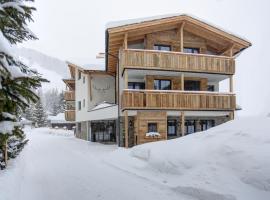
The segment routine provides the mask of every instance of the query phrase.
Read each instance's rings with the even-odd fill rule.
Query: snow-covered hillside
[[[51,82],[49,83],[44,83],[42,87],[45,91],[49,89],[56,88],[60,90],[64,89],[65,87],[64,83],[63,83],[62,79],[68,77],[68,70],[67,66],[65,62],[61,60],[42,53],[32,49],[29,49],[21,47],[22,48],[15,48],[14,50],[16,53],[24,63],[34,68],[40,73],[47,79]]]
[[[245,118],[233,121],[211,129],[207,131],[194,134],[181,138],[172,140],[146,144],[137,146],[129,150],[118,150],[110,154],[107,162],[118,168],[144,178],[150,181],[154,181],[163,185],[167,185],[180,195],[188,195],[189,199],[212,200],[232,200],[236,199],[243,200],[253,199],[270,200],[270,131],[269,126],[270,122],[270,118]]]

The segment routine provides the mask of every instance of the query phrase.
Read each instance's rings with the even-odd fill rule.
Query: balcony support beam
[[[124,111],[124,123],[125,129],[124,127],[125,133],[125,148],[128,148],[128,128],[129,124],[128,119],[128,111]]]
[[[184,91],[184,73],[182,73],[181,76],[181,90]]]
[[[181,113],[181,132],[182,136],[185,136],[185,115],[183,110]]]
[[[124,38],[124,40],[123,45],[124,49],[128,49],[128,33],[125,33]]]
[[[125,70],[124,77],[125,85],[124,83],[124,88],[127,89],[128,89],[128,70]]]
[[[185,22],[181,23],[181,25],[179,29],[180,37],[180,52],[183,52],[184,50],[184,30]]]

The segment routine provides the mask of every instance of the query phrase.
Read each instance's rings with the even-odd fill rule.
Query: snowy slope
[[[53,57],[47,55],[32,49],[22,48],[16,48],[14,50],[18,56],[22,59],[23,62],[30,66],[34,68],[40,73],[47,79],[51,82],[49,83],[44,83],[42,87],[45,91],[49,89],[56,88],[60,90],[64,89],[65,87],[64,83],[63,83],[62,79],[68,77],[68,69],[66,63],[63,61]]]
[[[211,129],[205,132],[198,133],[181,138],[172,140],[146,144],[137,146],[129,150],[117,150],[109,155],[107,162],[118,168],[145,178],[147,179],[170,187],[181,195],[188,195],[191,199],[210,200],[232,200],[236,199],[247,200],[252,200],[256,199],[265,200],[270,200],[270,131],[269,126],[270,122],[270,118],[248,118],[236,120]]]

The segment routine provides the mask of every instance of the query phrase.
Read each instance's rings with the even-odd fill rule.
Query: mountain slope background
[[[32,68],[37,70],[39,73],[43,75],[43,77],[50,81],[50,83],[43,83],[42,86],[43,91],[47,91],[54,88],[59,90],[63,90],[65,89],[65,85],[62,80],[63,78],[67,78],[69,77],[68,72],[68,70],[66,62],[59,59],[29,48],[20,47],[20,48],[13,49],[23,62]]]

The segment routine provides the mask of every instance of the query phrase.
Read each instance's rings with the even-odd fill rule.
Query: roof
[[[106,70],[110,71],[115,72],[115,68],[117,61],[117,59],[113,57],[118,55],[118,50],[123,44],[125,33],[128,33],[128,40],[131,41],[136,40],[143,39],[146,34],[155,32],[175,29],[179,28],[184,23],[184,31],[185,31],[203,38],[210,42],[213,46],[218,45],[220,49],[226,48],[233,44],[233,54],[235,55],[251,45],[251,42],[246,39],[231,32],[198,18],[188,14],[183,14],[177,13],[175,14],[163,15],[144,18],[126,20],[113,22],[109,22],[106,27]],[[107,56],[112,54],[113,56]]]
[[[48,120],[49,120],[51,124],[58,123],[56,124],[65,123],[63,124],[68,123],[73,123],[65,120],[65,116],[64,113],[59,113],[58,115],[54,116],[48,116]]]
[[[97,110],[109,107],[117,105],[115,104],[109,103],[105,101],[103,102],[102,102],[98,104],[93,108],[89,111],[92,111]]]

